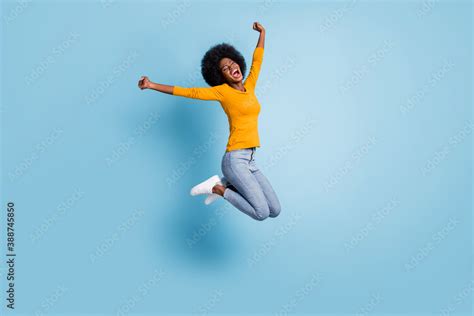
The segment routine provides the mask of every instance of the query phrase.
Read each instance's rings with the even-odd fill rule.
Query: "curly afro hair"
[[[223,76],[219,67],[219,63],[222,58],[230,58],[239,65],[242,75],[244,75],[246,70],[246,63],[244,58],[240,52],[231,45],[226,43],[221,43],[223,44],[218,44],[210,48],[205,54],[201,62],[201,72],[205,81],[211,86],[216,86],[225,83],[225,79]]]

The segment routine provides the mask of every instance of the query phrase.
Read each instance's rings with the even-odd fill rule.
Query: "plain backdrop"
[[[2,1],[1,66],[1,175],[2,223],[6,223],[6,203],[16,203],[16,308],[12,312],[4,307],[6,263],[0,266],[4,315],[93,314],[109,315],[208,314],[388,314],[437,315],[444,312],[470,315],[472,294],[472,3],[468,1],[264,1],[256,2],[186,1],[170,2],[148,1]],[[207,207],[201,198],[188,195],[191,187],[210,176],[221,173],[220,165],[228,135],[228,121],[218,102],[193,100],[137,89],[137,81],[142,74],[159,83],[186,86],[206,86],[200,73],[200,60],[210,45],[229,42],[242,52],[249,66],[258,35],[251,26],[257,20],[267,29],[264,59],[256,92],[262,107],[259,122],[261,146],[256,153],[256,162],[268,177],[281,199],[282,215],[258,223],[221,200]],[[2,256],[6,241],[2,232]]]

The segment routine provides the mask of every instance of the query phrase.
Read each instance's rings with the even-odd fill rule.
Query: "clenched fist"
[[[259,23],[258,22],[254,22],[253,25],[253,29],[259,32],[260,32],[260,33],[265,31],[264,27]]]
[[[151,82],[147,76],[142,76],[139,81],[138,83],[138,87],[143,90],[143,89],[147,89],[150,88],[150,84]]]

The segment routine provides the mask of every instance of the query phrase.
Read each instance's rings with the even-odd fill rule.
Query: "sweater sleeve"
[[[179,86],[174,86],[173,91],[173,95],[185,97],[194,99],[207,100],[213,100],[220,101],[224,98],[218,86],[212,87],[197,87],[187,88]]]
[[[252,64],[247,78],[245,84],[253,89],[255,89],[256,83],[260,72],[262,61],[263,61],[264,49],[263,47],[256,47],[253,54]]]

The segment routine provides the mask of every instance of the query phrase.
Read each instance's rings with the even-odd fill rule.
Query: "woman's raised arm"
[[[197,87],[187,88],[183,87],[160,84],[152,82],[146,76],[142,76],[139,81],[138,85],[140,89],[152,89],[163,93],[195,99],[206,100],[215,100],[219,101],[223,99],[223,95],[218,87]]]
[[[247,78],[245,83],[247,87],[254,89],[256,85],[259,75],[263,59],[265,39],[265,30],[261,24],[255,21],[252,28],[260,33],[257,45],[254,51],[252,60],[252,64]]]
[[[169,94],[173,94],[173,86],[155,83],[150,81],[148,77],[144,76],[142,76],[139,81],[138,83],[138,87],[143,90],[144,89],[152,89],[160,92]]]
[[[260,33],[259,38],[257,43],[257,47],[261,47],[264,48],[265,40],[265,29],[260,23],[256,22],[255,21],[252,28]]]

